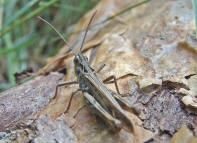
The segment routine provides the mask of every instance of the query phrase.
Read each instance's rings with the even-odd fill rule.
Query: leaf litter
[[[123,130],[119,133],[113,133],[107,125],[101,120],[97,116],[93,116],[89,108],[85,107],[79,113],[78,110],[85,105],[81,92],[75,96],[68,114],[65,114],[65,121],[71,128],[79,143],[88,142],[104,142],[108,143],[113,142],[129,142],[133,143],[152,142],[175,142],[181,138],[180,134],[187,131],[186,137],[194,139],[197,134],[196,130],[196,83],[197,63],[196,47],[197,43],[192,34],[195,28],[191,1],[184,0],[180,1],[152,0],[151,2],[131,10],[115,18],[100,26],[96,26],[89,31],[84,50],[85,54],[91,58],[91,66],[95,69],[101,65],[106,63],[106,67],[99,73],[99,78],[104,79],[110,75],[114,75],[119,79],[118,82],[121,93],[129,93],[133,95],[124,98],[137,107],[137,114],[131,110],[127,110],[128,115],[135,126],[135,130],[136,134],[130,134]],[[73,55],[79,48],[81,36],[74,35],[70,40],[72,53],[69,53],[68,47],[63,47],[61,51],[54,57],[49,59],[46,66],[38,72],[39,74],[48,73],[64,66],[68,69],[65,77],[65,81],[70,81],[75,79],[73,68]],[[93,23],[97,23],[108,16],[138,1],[105,0],[101,2],[78,22],[76,29],[83,29],[96,9],[98,13]],[[50,103],[39,115],[47,113],[54,121],[63,114],[67,106],[71,94],[77,86],[71,86],[62,89],[57,98]],[[112,90],[114,90],[114,84],[105,85]],[[78,112],[76,118],[72,117]],[[188,79],[189,75],[193,75]]]

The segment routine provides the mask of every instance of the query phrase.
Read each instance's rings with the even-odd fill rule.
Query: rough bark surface
[[[32,80],[20,85],[14,87],[4,92],[0,93],[0,131],[4,131],[9,127],[18,121],[30,115],[36,114],[38,111],[42,110],[45,106],[49,104],[50,100],[54,95],[55,88],[57,83],[61,80],[63,79],[63,74],[55,73],[50,73],[49,75],[45,76],[39,76]]]

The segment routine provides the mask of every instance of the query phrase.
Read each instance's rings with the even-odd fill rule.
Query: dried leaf
[[[196,89],[197,85],[197,75],[195,75],[191,76],[188,80],[188,86],[190,90],[187,90],[181,89],[179,92],[186,94],[188,96],[184,96],[182,99],[183,103],[188,106],[190,106],[196,108],[197,108],[197,97],[196,99],[197,91],[197,87]]]
[[[192,132],[188,129],[186,125],[183,125],[175,134],[172,138],[170,142],[171,143],[195,143],[197,142],[197,138],[193,136]]]
[[[182,99],[182,100],[185,105],[197,108],[197,99],[193,98],[195,97],[189,96],[184,96]]]

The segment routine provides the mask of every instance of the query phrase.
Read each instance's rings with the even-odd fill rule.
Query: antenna
[[[68,47],[69,45],[68,43],[63,36],[56,30],[56,28],[44,19],[42,17],[38,16],[37,18],[46,23],[53,29],[64,42]]]
[[[86,30],[85,33],[82,43],[80,49],[80,53],[82,50],[82,49],[86,36],[90,25],[93,19],[96,14],[97,11],[95,11],[92,16],[89,22]]]

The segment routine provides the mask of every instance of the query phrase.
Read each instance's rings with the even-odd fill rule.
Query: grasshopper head
[[[74,62],[75,65],[79,65],[80,66],[81,65],[82,66],[86,64],[87,62],[88,64],[88,58],[84,55],[81,53],[79,53],[75,55]]]
[[[87,71],[88,66],[87,68],[88,65],[89,67],[88,58],[86,56],[81,53],[77,53],[79,54],[76,54],[74,59],[75,69],[76,72],[81,72],[81,71],[86,73]]]

